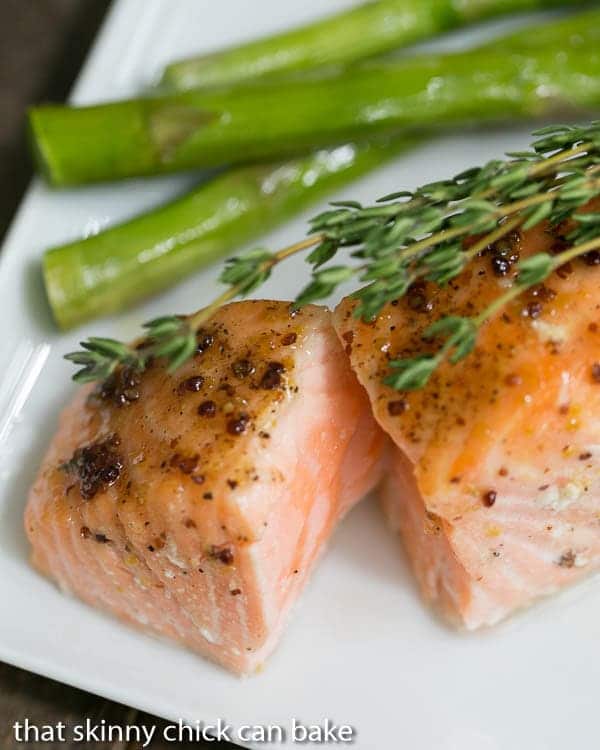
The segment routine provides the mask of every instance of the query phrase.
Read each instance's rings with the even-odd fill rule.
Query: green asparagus
[[[349,144],[278,164],[249,166],[226,172],[188,194],[157,210],[95,235],[46,251],[43,263],[46,290],[56,322],[65,330],[96,316],[118,311],[139,300],[168,286],[266,231],[330,192],[381,164],[415,142],[406,139],[380,140],[360,145]]]
[[[165,88],[179,90],[201,87],[218,86],[293,72],[301,72],[323,66],[346,64],[392,50],[465,24],[508,13],[565,5],[564,0],[464,0],[458,3],[453,0],[375,0],[303,27],[220,51],[176,62],[166,67],[161,83]]]
[[[513,121],[517,118],[548,115],[556,110],[590,108],[600,104],[600,11],[593,11],[521,31],[466,52],[412,58],[394,62],[369,63],[330,77],[203,91],[190,91],[164,97],[130,100],[83,108],[47,106],[31,110],[30,122],[40,167],[53,185],[67,185],[287,156],[314,148],[396,129],[449,128],[482,121]]]

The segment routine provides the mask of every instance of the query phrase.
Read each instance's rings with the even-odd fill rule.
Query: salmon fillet
[[[172,376],[157,362],[140,376],[124,370],[98,387],[82,387],[64,413],[28,500],[25,523],[36,567],[70,593],[129,622],[177,640],[237,673],[250,673],[260,666],[275,646],[288,613],[339,518],[378,482],[385,438],[372,417],[367,397],[351,370],[332,326],[330,312],[313,305],[292,313],[289,303],[256,301],[225,306],[199,334],[196,356]]]
[[[390,360],[436,350],[436,345],[422,341],[422,330],[445,314],[474,316],[511,283],[516,259],[543,250],[557,250],[561,242],[545,225],[522,235],[516,234],[497,244],[444,289],[428,283],[414,285],[405,298],[387,306],[372,325],[357,321],[352,314],[354,301],[347,299],[336,309],[336,326],[358,378],[368,391],[375,417],[396,443],[382,490],[383,509],[392,527],[400,532],[424,596],[454,622],[471,629],[496,623],[513,611],[574,582],[600,566],[600,258],[596,252],[561,269],[542,285],[529,291],[484,326],[474,353],[456,365],[444,364],[422,391],[400,393],[382,384]]]

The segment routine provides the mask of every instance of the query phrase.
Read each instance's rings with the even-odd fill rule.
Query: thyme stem
[[[242,293],[245,281],[242,281],[237,284],[232,286],[215,299],[211,304],[195,313],[188,318],[188,325],[196,331],[208,321],[221,306],[234,299]],[[313,235],[303,240],[293,244],[277,252],[270,258],[265,260],[259,265],[258,269],[261,274],[268,273],[276,265],[289,257],[302,251],[318,245],[324,239],[323,235]]]

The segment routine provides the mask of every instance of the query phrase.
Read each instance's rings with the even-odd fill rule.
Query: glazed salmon
[[[385,438],[371,415],[368,399],[352,373],[326,309],[312,306],[293,313],[288,302],[241,302],[224,307],[199,335],[196,356],[172,376],[157,362],[140,376],[123,369],[100,386],[81,388],[64,414],[29,497],[25,526],[33,548],[33,563],[65,590],[136,625],[177,640],[237,673],[250,673],[260,666],[275,646],[287,616],[340,517],[378,482]]]
[[[387,306],[372,325],[359,322],[352,316],[353,301],[343,300],[336,313],[336,326],[358,378],[368,391],[375,417],[396,444],[382,492],[383,507],[392,527],[400,532],[425,598],[451,620],[470,629],[493,624],[536,599],[562,589],[600,566],[600,257],[596,252],[563,268],[541,285],[527,292],[484,325],[475,352],[456,365],[444,364],[423,390],[399,393],[382,384],[390,360],[435,350],[436,344],[422,340],[423,329],[446,314],[475,315],[512,283],[515,261],[540,250],[557,250],[561,241],[542,226],[524,235],[514,234],[497,244],[444,289],[427,283],[414,285],[405,298]]]

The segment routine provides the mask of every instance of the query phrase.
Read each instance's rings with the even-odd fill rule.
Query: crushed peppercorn
[[[234,374],[237,378],[242,379],[247,377],[251,375],[255,372],[255,368],[253,364],[247,359],[239,359],[232,364],[232,370]]]
[[[282,381],[281,376],[285,369],[281,363],[277,362],[269,362],[267,368],[260,381],[260,388],[268,390],[271,390],[280,386]]]
[[[493,490],[489,490],[483,494],[482,499],[483,503],[486,507],[490,507],[494,505],[496,501],[497,497],[497,492]]]
[[[99,491],[103,491],[117,482],[123,468],[123,462],[116,449],[121,443],[117,435],[112,435],[106,439],[78,449],[74,453],[69,461],[61,465],[61,469],[77,476],[79,480],[79,491],[84,500],[91,500]]]
[[[505,376],[505,381],[506,385],[513,387],[517,386],[522,384],[522,377],[516,373],[512,373]]]
[[[197,411],[199,415],[205,417],[210,418],[215,416],[217,410],[216,403],[211,400],[204,400],[199,406]]]
[[[182,381],[179,386],[182,391],[196,392],[200,391],[203,385],[205,380],[202,375],[195,375],[197,376],[192,376]]]
[[[576,555],[573,550],[569,550],[561,556],[558,561],[558,566],[565,568],[573,568],[576,563]]]
[[[176,453],[170,458],[170,467],[177,468],[184,474],[192,474],[197,467],[199,462],[199,458],[198,454],[186,457]]]
[[[491,259],[491,265],[493,273],[497,276],[502,277],[506,276],[520,259],[520,249],[522,237],[520,231],[513,231],[502,238],[488,248]]]
[[[427,284],[423,281],[417,281],[410,286],[406,294],[406,301],[409,308],[414,312],[427,313],[431,312],[433,309],[433,301],[427,297]]]
[[[589,266],[596,266],[600,265],[600,251],[596,250],[593,250],[587,253],[582,256],[585,263]]]
[[[210,334],[203,330],[199,330],[197,334],[197,342],[196,353],[201,354],[211,347],[214,342],[214,338],[212,334]]]
[[[232,565],[234,561],[234,556],[231,548],[227,547],[221,548],[214,546],[211,548],[210,555],[211,557],[218,560],[225,565]]]
[[[248,414],[242,413],[236,418],[230,419],[227,423],[226,427],[229,434],[237,436],[243,434],[246,430],[250,420]]]
[[[543,308],[542,303],[538,301],[534,301],[528,303],[524,309],[522,314],[532,319],[536,319],[542,314]]]
[[[101,399],[110,401],[119,407],[126,406],[138,400],[140,396],[138,387],[141,381],[140,373],[130,367],[119,367],[107,378],[102,382],[96,392]]]
[[[388,402],[387,406],[388,412],[391,416],[398,416],[404,413],[409,409],[409,405],[407,401],[403,399],[397,400]]]

